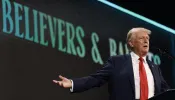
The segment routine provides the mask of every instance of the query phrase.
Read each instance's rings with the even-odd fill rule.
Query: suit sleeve
[[[78,92],[82,92],[86,90],[90,89],[94,87],[99,87],[108,81],[110,76],[112,72],[112,70],[114,67],[113,60],[112,62],[112,57],[110,57],[106,62],[104,66],[105,67],[103,67],[95,73],[85,77],[80,78],[72,79],[74,85],[73,87],[73,91],[72,93]]]
[[[161,70],[158,66],[159,73],[161,78],[161,92],[163,92],[171,88],[169,86],[162,75]]]

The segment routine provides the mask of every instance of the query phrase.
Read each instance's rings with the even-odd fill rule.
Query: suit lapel
[[[158,87],[157,83],[158,85],[157,81],[158,83],[157,78],[158,80],[157,76],[156,71],[154,67],[156,67],[151,63],[153,62],[150,62],[147,58],[147,60],[149,67],[150,68],[154,79],[155,89],[155,93],[157,93],[157,87],[158,89],[157,85]]]
[[[125,66],[129,67],[128,68],[128,72],[129,74],[128,75],[131,86],[135,97],[135,89],[134,76],[133,68],[132,64],[131,55],[126,55],[126,59]]]

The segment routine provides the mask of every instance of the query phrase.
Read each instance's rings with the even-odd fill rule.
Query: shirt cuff
[[[73,85],[74,85],[72,80],[70,80],[72,84],[72,87],[70,88],[70,92],[73,92]]]

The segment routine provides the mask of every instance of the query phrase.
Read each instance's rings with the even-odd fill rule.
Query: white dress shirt
[[[135,97],[136,99],[140,99],[140,83],[139,68],[139,56],[137,55],[133,52],[131,52],[132,63],[133,67],[134,76],[135,88]],[[154,81],[152,73],[150,69],[146,60],[146,56],[142,58],[144,59],[144,66],[146,71],[148,83],[148,98],[155,96],[154,95],[155,88],[154,87]]]

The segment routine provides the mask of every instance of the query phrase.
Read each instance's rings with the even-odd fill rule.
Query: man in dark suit
[[[167,90],[169,87],[163,77],[161,73],[161,71],[159,67],[152,62],[147,59],[146,56],[149,50],[149,36],[151,33],[151,31],[147,29],[137,27],[139,28],[133,28],[128,32],[127,37],[127,41],[128,47],[131,51],[130,54],[113,56],[109,58],[102,69],[98,71],[94,74],[88,75],[90,76],[70,80],[65,77],[61,76],[59,76],[61,80],[60,81],[54,80],[52,81],[55,83],[65,88],[70,88],[72,93],[73,92],[81,92],[89,89],[94,87],[98,87],[102,85],[107,82],[109,84],[108,88],[110,96],[109,99],[112,100],[133,100],[137,99],[144,100],[148,99],[154,96],[155,95]]]

